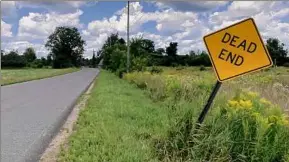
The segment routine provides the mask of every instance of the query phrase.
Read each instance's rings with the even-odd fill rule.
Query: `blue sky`
[[[288,49],[289,27],[289,1],[282,1],[272,2],[268,1],[226,1],[172,2],[168,1],[152,2],[141,2],[131,2],[131,10],[130,17],[131,37],[142,37],[152,39],[155,43],[156,47],[165,47],[172,41],[178,41],[178,54],[185,54],[192,50],[205,50],[204,44],[202,40],[203,36],[211,32],[246,18],[250,17],[254,18],[264,40],[272,37],[280,39]],[[21,53],[28,47],[34,47],[38,57],[45,56],[49,53],[44,46],[47,38],[57,26],[76,26],[86,42],[84,57],[91,57],[93,49],[98,50],[110,33],[117,32],[124,38],[126,34],[126,7],[127,3],[123,1],[96,2],[70,1],[56,3],[48,2],[1,1],[1,48],[6,51],[17,50]]]

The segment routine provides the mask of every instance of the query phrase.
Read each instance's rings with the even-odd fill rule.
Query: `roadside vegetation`
[[[166,138],[159,140],[155,146],[157,152],[160,160],[165,161],[260,161],[268,162],[277,161],[288,161],[289,151],[289,125],[288,121],[289,109],[289,84],[288,80],[289,76],[289,68],[274,68],[226,82],[222,85],[221,90],[217,96],[215,103],[200,130],[196,131],[195,126],[199,114],[207,100],[216,79],[213,73],[212,69],[192,68],[163,68],[159,73],[155,73],[156,69],[152,68],[146,72],[135,72],[124,75],[124,79],[144,90],[152,100],[166,105],[170,128],[168,129]]]
[[[223,84],[205,121],[197,131],[196,126],[196,121],[216,81],[216,77],[214,73],[208,56],[205,51],[199,52],[191,51],[185,55],[177,55],[177,42],[170,42],[167,47],[155,49],[154,42],[148,39],[134,38],[130,41],[131,56],[129,73],[126,73],[126,42],[116,34],[112,34],[108,38],[101,49],[97,53],[103,61],[103,68],[107,70],[101,72],[88,104],[81,114],[75,128],[75,133],[69,138],[69,142],[65,145],[59,161],[204,161],[247,161],[258,162],[289,161],[289,127],[288,118],[289,103],[288,99],[289,93],[289,64],[288,51],[284,49],[284,45],[277,39],[271,38],[267,40],[266,45],[274,63],[274,67],[228,81]]]
[[[24,69],[2,69],[1,72],[1,86],[10,84],[23,82],[33,80],[45,78],[55,76],[73,72],[80,70],[79,68],[75,68],[57,69],[39,69],[28,68]]]
[[[195,130],[195,123],[200,112],[207,100],[215,81],[215,77],[211,68],[189,67],[179,68],[155,67],[143,72],[134,72],[125,74],[121,80],[115,75],[107,71],[102,70],[91,93],[87,106],[83,109],[75,126],[75,131],[63,148],[59,158],[61,162],[68,161],[223,161],[262,161],[266,162],[279,161],[289,161],[289,148],[288,97],[289,93],[288,84],[288,68],[274,68],[239,78],[234,81],[225,82],[217,96],[211,110],[199,130]]]
[[[116,76],[106,71],[101,71],[101,72],[91,93],[87,105],[81,112],[75,127],[75,131],[69,139],[67,145],[64,145],[58,161],[75,162],[111,161],[116,162],[121,161],[125,162],[132,161],[157,161],[157,157],[155,155],[153,139],[160,139],[164,138],[168,124],[167,114],[165,109],[160,108],[160,105],[152,101],[139,89],[125,81],[120,79]]]

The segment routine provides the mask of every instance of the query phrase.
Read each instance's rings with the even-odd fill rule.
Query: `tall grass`
[[[167,108],[167,114],[170,121],[170,128],[167,132],[167,137],[155,141],[156,152],[160,160],[165,161],[257,161],[267,162],[284,161],[288,161],[289,153],[289,131],[288,118],[284,113],[288,107],[279,108],[288,104],[288,93],[286,90],[286,70],[282,69],[276,72],[276,69],[260,72],[259,74],[251,75],[237,79],[224,86],[216,99],[211,111],[208,115],[204,123],[199,130],[195,130],[195,123],[200,112],[208,97],[214,82],[214,76],[211,70],[201,71],[196,68],[186,68],[184,69],[166,69],[160,74],[152,74],[148,72],[142,72],[126,74],[123,78],[130,82],[136,84],[139,88],[146,89],[147,94],[155,101],[161,101]],[[263,97],[269,97],[271,92],[271,97],[272,103]],[[260,95],[251,91],[253,90],[260,92]],[[279,90],[275,87],[279,84]]]

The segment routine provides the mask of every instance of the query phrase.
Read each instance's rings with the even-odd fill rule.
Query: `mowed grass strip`
[[[75,131],[69,139],[66,148],[62,150],[58,161],[75,162],[85,162],[108,161],[118,162],[119,161],[125,162],[136,161],[157,161],[153,144],[154,139],[161,138],[165,135],[168,124],[167,123],[167,116],[164,109],[160,107],[157,103],[153,103],[143,92],[143,91],[125,81],[118,78],[113,74],[102,70],[91,93],[91,95],[85,108],[83,109],[75,126]]]
[[[41,79],[54,76],[60,75],[73,72],[80,70],[79,68],[67,68],[65,69],[2,69],[1,72],[1,85],[5,85],[17,83],[34,80]]]

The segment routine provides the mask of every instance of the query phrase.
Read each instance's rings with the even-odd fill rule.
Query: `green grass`
[[[167,123],[168,119],[165,109],[161,108],[158,104],[151,101],[142,91],[131,84],[106,71],[101,71],[101,72],[92,91],[85,109],[81,111],[79,118],[75,127],[76,131],[70,136],[68,144],[68,149],[60,153],[60,161],[75,162],[86,162],[109,161],[117,162],[120,161],[124,162],[139,161],[157,161],[154,146],[154,141],[165,136],[168,124]]]
[[[61,162],[125,161],[123,162],[138,161],[215,161],[219,162],[230,161],[252,161],[256,162],[289,161],[289,122],[283,110],[287,111],[288,98],[283,98],[288,95],[287,83],[288,69],[280,68],[267,70],[224,83],[215,100],[213,105],[202,126],[197,132],[195,128],[195,123],[200,112],[208,98],[216,79],[211,68],[201,72],[199,68],[164,68],[163,73],[152,74],[144,72],[125,74],[123,81],[113,74],[106,71],[102,71],[92,91],[86,107],[81,113],[76,125],[76,130],[70,138],[66,149],[62,150],[59,158]],[[269,100],[274,100],[273,104]]]
[[[288,109],[288,98],[289,92],[288,85],[288,68],[273,68],[245,76],[223,83],[220,91],[216,97],[214,103],[203,124],[199,131],[195,131],[195,123],[200,113],[201,109],[206,102],[211,91],[216,78],[211,68],[200,72],[200,68],[192,67],[184,68],[164,68],[163,73],[152,74],[149,72],[135,72],[124,75],[124,79],[144,90],[151,99],[167,106],[166,114],[168,114],[170,126],[167,131],[167,136],[159,141],[156,149],[161,160],[168,161],[243,161],[257,162],[288,161],[289,153],[289,125],[288,118],[285,113]]]
[[[40,79],[50,77],[64,74],[74,72],[80,70],[77,68],[68,68],[66,69],[2,69],[1,72],[1,85],[5,85],[23,82],[27,81]]]

